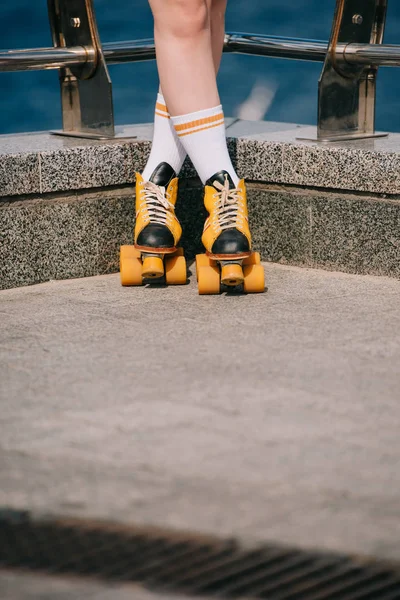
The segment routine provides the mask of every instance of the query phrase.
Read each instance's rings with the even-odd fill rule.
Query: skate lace
[[[239,200],[239,189],[229,189],[229,182],[227,177],[225,174],[225,180],[224,185],[217,181],[213,181],[213,187],[219,190],[212,196],[216,200],[214,204],[216,212],[220,227],[222,230],[236,226],[238,218],[238,214],[241,210],[238,200]]]
[[[141,184],[144,188],[143,193],[138,212],[145,210],[147,207],[147,213],[150,221],[153,223],[165,224],[167,219],[168,212],[174,212],[174,204],[169,201],[170,195],[166,190],[164,186],[159,186],[151,182],[142,182]]]

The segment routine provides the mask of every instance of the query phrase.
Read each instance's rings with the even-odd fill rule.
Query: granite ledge
[[[347,272],[400,278],[400,201],[350,193],[315,190],[274,184],[250,183],[248,187],[249,214],[254,247],[266,261]],[[134,224],[134,190],[128,185],[119,188],[40,195],[15,199],[0,203],[0,289],[32,284],[55,279],[65,279],[118,272],[118,251],[121,244],[132,243]],[[189,261],[202,250],[201,235],[206,214],[201,200],[202,190],[197,180],[187,178],[182,182],[177,205],[177,215],[183,227],[182,245]]]
[[[227,133],[230,139],[229,148],[239,175],[252,181],[361,192],[394,196],[400,194],[400,133],[392,133],[388,137],[324,144],[300,140],[299,137],[315,137],[315,128],[296,124],[261,121],[254,122],[226,119]],[[110,141],[102,141],[54,136],[45,132],[0,136],[0,198],[36,194],[105,188],[134,183],[135,171],[142,170],[149,154],[152,136],[152,124],[121,126],[116,133],[122,136]],[[193,168],[187,160],[181,173],[185,177],[194,175]]]

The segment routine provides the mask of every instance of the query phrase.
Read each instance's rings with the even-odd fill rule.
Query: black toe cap
[[[154,223],[150,223],[141,231],[136,241],[136,245],[153,248],[172,248],[175,244],[173,235],[166,225]]]
[[[230,175],[227,171],[223,170],[216,173],[206,181],[206,185],[209,186],[213,186],[214,188],[214,182],[217,181],[222,185],[224,185],[226,180],[228,181],[229,185],[229,189],[235,189],[236,186],[234,184],[232,179]]]
[[[172,179],[176,178],[176,174],[173,168],[166,162],[162,162],[156,167],[151,176],[149,180],[153,183],[159,186],[163,186],[167,188]]]
[[[242,254],[250,251],[250,247],[249,242],[245,235],[235,228],[223,230],[212,246],[212,254]]]

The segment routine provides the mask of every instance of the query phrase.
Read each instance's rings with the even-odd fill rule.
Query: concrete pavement
[[[65,577],[47,576],[42,573],[28,573],[11,571],[0,571],[0,592],[2,600],[195,600],[186,596],[153,593],[142,587],[132,584],[122,584],[86,579],[81,580],[71,577]],[[196,600],[202,600],[198,596]]]
[[[0,505],[62,514],[165,526],[308,547],[316,547],[400,559],[400,373],[400,282],[393,279],[355,276],[267,264],[269,292],[264,295],[199,297],[192,276],[190,286],[174,288],[120,288],[117,275],[56,282],[0,292]]]

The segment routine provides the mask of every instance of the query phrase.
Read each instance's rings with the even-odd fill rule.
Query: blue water
[[[263,84],[276,91],[266,116],[270,120],[315,124],[316,119],[317,83],[322,64],[225,54],[219,77],[220,91],[226,115],[235,115],[256,84]],[[335,0],[229,0],[226,30],[254,32],[328,40]],[[61,127],[58,79],[56,71],[30,73],[0,73],[0,133],[44,130]],[[147,62],[127,65],[110,66],[114,95],[116,124],[151,121],[156,90],[158,85],[155,62]],[[47,17],[47,0],[15,0],[0,7],[0,49],[50,46],[51,42]],[[101,38],[104,42],[152,37],[152,19],[146,0],[94,0]],[[383,130],[400,131],[400,69],[380,69],[377,104],[377,128]],[[400,44],[400,6],[392,0],[389,4],[388,24],[384,42]]]

